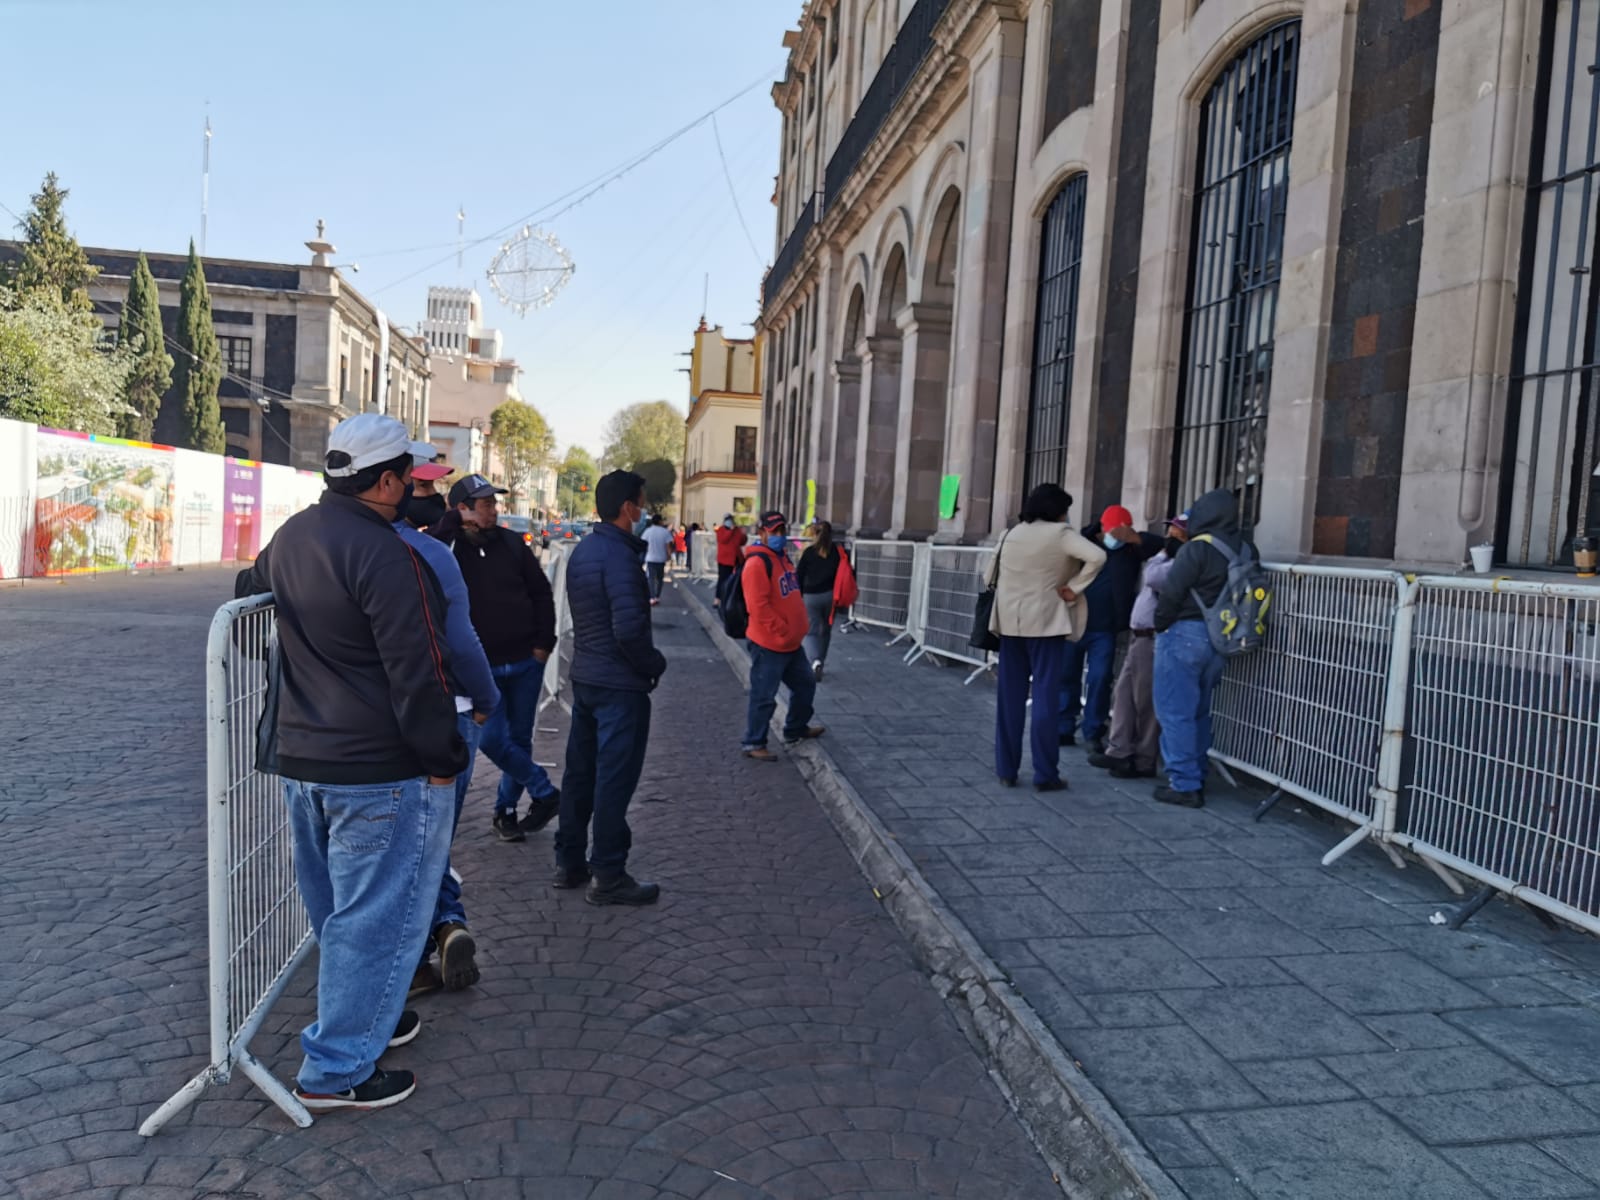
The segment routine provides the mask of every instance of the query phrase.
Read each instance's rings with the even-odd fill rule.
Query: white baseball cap
[[[339,478],[354,476],[366,468],[389,462],[406,455],[427,460],[436,456],[437,450],[429,443],[413,441],[404,425],[393,417],[376,413],[361,413],[339,423],[330,433],[324,471],[328,477]]]

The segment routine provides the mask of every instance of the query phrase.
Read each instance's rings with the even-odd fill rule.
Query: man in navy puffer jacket
[[[653,903],[659,896],[658,884],[636,882],[625,870],[632,837],[625,816],[642,771],[651,715],[651,695],[668,663],[653,644],[649,590],[639,562],[645,544],[631,532],[644,512],[646,480],[633,472],[615,471],[602,478],[595,489],[600,524],[577,546],[566,569],[566,585],[575,643],[571,675],[574,698],[556,844],[556,888],[577,888],[589,882],[586,900],[596,905]],[[589,848],[591,821],[594,847]]]

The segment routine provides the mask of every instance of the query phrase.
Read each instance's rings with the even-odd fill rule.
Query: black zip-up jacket
[[[527,661],[535,651],[552,651],[556,641],[554,598],[548,579],[522,536],[500,525],[488,531],[482,541],[476,541],[464,531],[459,509],[452,509],[428,533],[451,545],[468,589],[472,623],[491,666],[504,666]]]
[[[1139,533],[1140,541],[1137,545],[1121,544],[1116,550],[1106,550],[1106,563],[1084,594],[1090,608],[1085,632],[1125,632],[1129,629],[1132,609],[1138,595],[1144,564],[1160,552],[1165,540],[1148,533]],[[1103,548],[1103,530],[1099,521],[1083,528],[1082,535]]]
[[[421,776],[453,777],[467,766],[466,746],[457,732],[455,695],[461,690],[452,677],[444,637],[444,599],[432,571],[378,512],[354,498],[325,491],[319,503],[290,518],[235,586],[240,595],[271,591],[275,600],[281,674],[274,745],[263,746],[263,756],[285,777],[304,782],[336,784],[390,783]]]
[[[1210,545],[1194,539],[1205,533],[1237,552],[1249,544],[1243,537],[1237,522],[1237,501],[1230,490],[1217,489],[1204,495],[1191,506],[1188,523],[1190,539],[1179,551],[1167,576],[1157,606],[1154,628],[1163,632],[1179,621],[1204,619],[1196,594],[1208,606],[1216,602],[1227,582],[1228,565],[1225,557]]]

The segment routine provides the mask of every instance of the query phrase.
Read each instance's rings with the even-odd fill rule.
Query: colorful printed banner
[[[262,515],[262,493],[261,464],[250,460],[227,458],[225,472],[227,500],[222,536],[222,561],[253,560],[259,552]]]
[[[173,450],[168,447],[40,428],[37,435],[37,483],[35,513],[35,569],[37,574],[58,575],[170,565],[173,560]]]
[[[175,560],[180,566],[219,562],[223,559],[223,520],[225,493],[224,460],[219,456],[176,448],[174,452],[174,476]]]

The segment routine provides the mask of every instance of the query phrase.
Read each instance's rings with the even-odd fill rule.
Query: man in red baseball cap
[[[1079,732],[1093,753],[1103,753],[1110,724],[1112,691],[1119,650],[1126,641],[1144,563],[1162,550],[1163,538],[1134,530],[1132,512],[1118,503],[1105,508],[1099,520],[1082,529],[1083,536],[1101,545],[1107,552],[1106,564],[1084,594],[1089,606],[1085,631],[1078,641],[1068,643],[1060,712],[1060,740],[1063,745],[1076,744]]]
[[[441,462],[435,461],[416,465],[412,471],[413,493],[404,518],[416,528],[426,530],[439,522],[448,510],[445,497],[438,492],[435,484],[452,473],[453,468]]]

